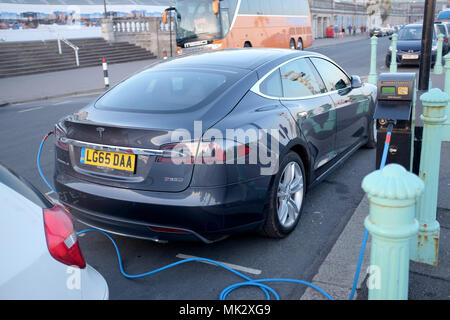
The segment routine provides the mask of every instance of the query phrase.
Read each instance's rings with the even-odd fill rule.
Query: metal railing
[[[62,54],[61,41],[63,42],[73,49],[75,53],[76,64],[79,68],[79,57],[78,55],[79,47],[76,46],[66,39],[62,38],[59,35],[57,39],[58,46],[58,50],[60,55]]]

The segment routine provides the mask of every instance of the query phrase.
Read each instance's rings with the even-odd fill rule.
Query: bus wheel
[[[290,49],[295,50],[296,48],[295,40],[294,39],[290,39]]]
[[[247,41],[247,42],[244,43],[244,47],[252,47],[251,43]]]
[[[301,50],[303,50],[303,43],[301,38],[299,38],[297,44],[297,50],[303,51]]]

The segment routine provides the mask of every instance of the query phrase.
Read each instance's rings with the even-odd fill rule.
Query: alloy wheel
[[[277,213],[280,224],[285,228],[291,227],[295,222],[300,212],[303,199],[304,180],[301,168],[297,162],[291,161],[285,167],[280,179],[277,192]]]

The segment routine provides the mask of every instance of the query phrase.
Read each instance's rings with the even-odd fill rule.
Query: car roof
[[[289,49],[263,48],[243,48],[241,49],[227,49],[214,51],[210,51],[196,54],[181,56],[168,60],[158,65],[158,67],[177,68],[197,66],[200,67],[221,67],[225,69],[230,68],[236,68],[254,70],[265,64],[279,60],[289,59],[297,56],[310,55],[315,53],[304,51],[300,51]]]

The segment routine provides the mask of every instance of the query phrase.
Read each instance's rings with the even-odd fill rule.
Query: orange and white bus
[[[213,50],[229,48],[254,47],[268,47],[297,49],[301,50],[312,45],[313,41],[311,26],[311,18],[308,0],[175,0],[175,6],[167,9],[164,13],[164,20],[166,24],[168,11],[172,12],[175,24],[177,48],[178,55],[202,50]]]

